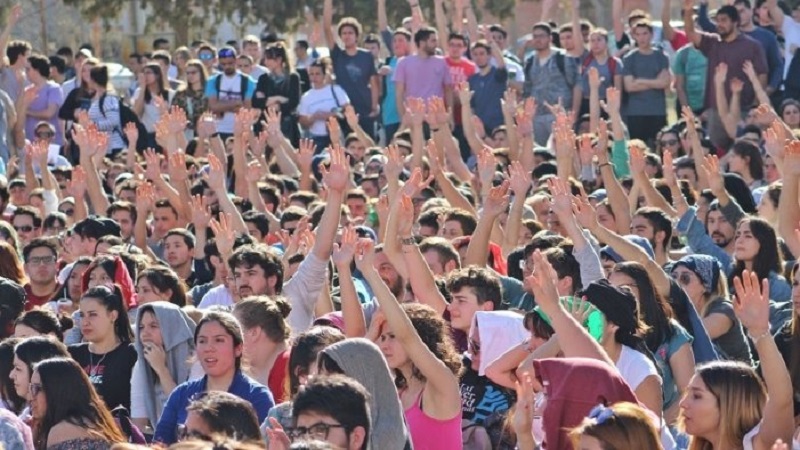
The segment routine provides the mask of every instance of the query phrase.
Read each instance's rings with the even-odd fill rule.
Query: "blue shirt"
[[[177,442],[177,427],[185,422],[187,417],[186,409],[195,396],[207,390],[207,375],[200,379],[187,381],[176,387],[167,400],[155,430],[153,441],[168,444]],[[237,370],[228,392],[250,402],[255,410],[260,424],[264,421],[270,408],[274,407],[274,402],[272,394],[266,386],[258,383]]]
[[[497,127],[504,124],[504,120],[501,105],[501,101],[508,85],[508,71],[504,68],[499,69],[492,66],[486,75],[481,74],[480,70],[468,78],[470,90],[474,92],[471,101],[471,106],[475,114],[479,117],[483,124],[487,134],[491,135],[492,131]]]
[[[381,108],[383,122],[385,125],[396,124],[400,124],[400,113],[399,115],[396,99],[396,85],[393,79],[393,75],[398,63],[398,59],[396,56],[392,56],[389,60],[388,64],[391,69],[392,73],[385,77],[385,96]]]

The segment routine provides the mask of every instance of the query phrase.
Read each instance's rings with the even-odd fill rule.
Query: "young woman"
[[[186,287],[183,281],[179,278],[175,272],[168,267],[162,266],[151,266],[141,272],[138,277],[136,286],[137,298],[137,304],[141,306],[156,301],[167,301],[179,307],[185,306],[187,298],[186,293]]]
[[[106,450],[114,444],[126,441],[113,419],[109,410],[98,395],[86,374],[76,362],[67,358],[51,358],[37,364],[31,377],[30,389],[31,411],[34,418],[39,424],[36,429],[34,441],[37,450]]]
[[[88,111],[89,119],[97,126],[98,130],[107,133],[109,137],[106,154],[112,156],[126,148],[120,123],[120,114],[121,102],[120,98],[109,91],[110,86],[108,68],[106,65],[102,64],[91,69],[89,76],[89,89],[94,93],[91,104]]]
[[[51,310],[47,309],[36,308],[23,314],[15,323],[15,337],[25,338],[29,337],[47,335],[54,337],[59,341],[63,341],[64,337],[63,331],[72,327],[72,320],[66,316],[56,316]]]
[[[397,397],[392,374],[379,348],[368,339],[358,338],[350,338],[325,348],[320,354],[318,361],[318,372],[323,375],[342,374],[357,381],[365,387],[370,394],[369,410],[372,417],[369,440],[373,448],[409,449],[411,443],[403,416],[403,410]]]
[[[197,123],[202,114],[206,112],[208,108],[208,100],[205,94],[205,87],[208,75],[204,65],[199,60],[193,59],[186,62],[185,79],[185,84],[178,89],[173,100],[173,105],[177,106],[185,111],[188,121],[187,132],[192,132],[186,136],[189,138],[194,137]]]
[[[635,404],[626,402],[621,402],[608,407],[599,405],[593,409],[580,425],[572,429],[569,434],[575,448],[583,450],[624,449],[632,449],[637,448],[659,450],[663,448],[659,437],[659,432],[654,426],[646,410]]]
[[[791,443],[794,429],[792,391],[791,379],[770,332],[769,313],[768,280],[760,280],[754,272],[746,271],[734,280],[736,292],[736,315],[748,331],[759,357],[763,381],[751,367],[738,362],[717,362],[699,367],[691,380],[687,394],[680,402],[682,427],[691,438],[689,450],[745,449],[770,450],[778,438]]]
[[[13,369],[14,349],[17,344],[23,340],[19,338],[9,337],[0,341],[0,410],[7,410],[16,415],[20,414],[26,405],[26,396],[17,394],[13,380],[10,377]]]
[[[738,140],[731,148],[731,152],[729,160],[729,171],[737,174],[742,177],[747,185],[752,190],[765,185],[764,179],[763,160],[759,148],[754,144],[748,141],[742,140]]]
[[[228,313],[217,311],[211,311],[206,313],[197,325],[194,336],[196,354],[205,376],[197,380],[184,382],[174,389],[167,400],[155,430],[154,441],[166,444],[173,444],[177,439],[177,427],[185,423],[187,416],[186,409],[192,398],[205,392],[215,390],[228,392],[251,402],[257,413],[259,421],[263,421],[273,404],[272,396],[267,387],[257,383],[242,372],[241,365],[243,346],[242,330],[234,317]]]
[[[187,67],[190,60],[191,62],[192,55],[191,51],[188,47],[182,46],[175,50],[172,60],[174,64],[177,69],[177,75],[176,79],[185,82],[187,81]]]
[[[658,154],[663,156],[664,152],[670,152],[675,159],[679,157],[684,156],[685,152],[682,146],[682,143],[678,132],[674,126],[669,126],[662,129],[659,133],[656,141]]]
[[[137,352],[132,342],[133,337],[127,311],[123,303],[121,292],[117,286],[109,287],[103,285],[88,289],[81,299],[80,304],[81,332],[85,342],[80,344],[70,345],[69,350],[71,355],[89,375],[89,379],[107,406],[111,409],[121,405],[130,411],[131,380],[133,367],[137,359]]]
[[[289,339],[291,332],[286,319],[292,309],[287,300],[281,297],[272,297],[261,296],[256,298],[251,297],[235,305],[233,313],[241,326],[244,333],[244,355],[249,367],[246,371],[248,375],[258,382],[268,386],[277,404],[288,399],[284,396],[284,385],[286,380],[290,346]]]
[[[28,140],[33,141],[37,140],[35,132],[38,122],[45,121],[55,127],[56,133],[52,140],[52,144],[63,145],[63,137],[62,128],[58,122],[58,112],[64,100],[61,88],[58,83],[49,80],[50,72],[49,60],[45,56],[33,54],[28,59],[28,65],[26,73],[30,84],[26,89],[26,93],[20,97],[21,101],[17,102],[24,105],[23,111],[18,111],[20,115],[24,114],[25,119],[24,123],[25,135]],[[29,95],[27,89],[31,91]]]
[[[758,216],[768,222],[773,228],[777,228],[778,224],[778,206],[782,188],[781,183],[774,183],[764,188],[757,208]]]
[[[308,67],[309,78],[312,86],[302,97],[298,107],[299,123],[309,134],[319,152],[328,147],[331,143],[327,125],[328,118],[342,114],[345,106],[349,104],[350,100],[344,90],[337,84],[330,83],[329,76],[332,69],[325,60],[317,60]]]
[[[323,349],[345,339],[344,334],[339,330],[330,326],[315,326],[300,334],[293,340],[288,363],[288,389],[283,394],[285,398],[292,399],[303,385],[307,382],[309,377],[316,369],[317,357]],[[271,428],[269,418],[275,418],[283,428],[291,427],[293,423],[292,418],[292,403],[290,399],[274,406],[269,410],[268,417],[262,425],[262,429]]]
[[[261,110],[274,107],[279,109],[281,113],[281,130],[286,138],[290,140],[294,146],[298,146],[299,136],[297,109],[300,101],[301,91],[300,86],[301,82],[298,74],[292,70],[286,49],[282,43],[276,43],[266,47],[264,51],[265,65],[269,72],[261,76],[258,80],[252,100],[252,107]]]
[[[698,312],[719,356],[723,359],[742,361],[748,364],[752,363],[750,352],[741,324],[735,316],[728,292],[728,284],[723,271],[718,260],[712,256],[696,254],[683,257],[672,266],[672,276],[681,286]]]
[[[781,118],[788,127],[794,130],[800,128],[800,102],[790,98],[783,101],[779,107],[779,113]]]
[[[662,379],[663,407],[665,419],[671,424],[678,418],[678,401],[685,391],[693,372],[695,363],[692,348],[693,337],[675,320],[671,306],[658,293],[645,267],[638,263],[628,262],[615,265],[608,279],[612,285],[628,289],[636,298],[643,321],[649,328],[645,335],[645,344],[654,357]]]
[[[768,279],[770,284],[769,294],[771,299],[777,302],[785,302],[791,298],[791,287],[782,275],[783,271],[783,262],[775,229],[765,219],[749,217],[739,221],[735,235],[735,245],[734,252],[735,264],[730,278],[740,276],[745,269],[754,272],[762,279]]]
[[[27,284],[27,276],[22,261],[17,252],[13,244],[6,242],[0,242],[0,277],[7,278],[21,285]]]
[[[132,98],[132,109],[140,118],[148,133],[148,146],[156,148],[155,129],[155,124],[159,121],[162,114],[171,105],[174,93],[169,87],[166,74],[162,73],[161,66],[156,62],[152,62],[145,65],[141,74],[138,75],[138,87]]]
[[[798,277],[798,268],[800,268],[800,264],[795,263],[792,272],[792,300],[793,312],[791,320],[787,321],[785,324],[775,336],[775,341],[778,348],[789,371],[793,386],[794,412],[796,423],[800,420],[800,277]]]
[[[69,357],[68,347],[51,337],[33,337],[19,341],[13,350],[13,366],[9,378],[13,384],[15,393],[25,401],[25,404],[30,401],[29,386],[34,365],[43,360],[56,357]],[[19,416],[29,418],[30,411],[22,411]]]
[[[195,348],[194,341],[195,324],[179,306],[163,301],[156,301],[143,305],[138,311],[136,327],[137,331],[135,344],[138,356],[133,372],[131,383],[131,418],[140,429],[144,429],[148,422],[155,427],[164,404],[177,385],[191,379],[192,360]]]
[[[462,442],[461,423],[461,400],[458,377],[462,365],[443,319],[430,307],[413,303],[401,306],[373,265],[375,255],[373,241],[365,240],[358,243],[356,260],[357,266],[373,290],[385,316],[385,323],[381,326],[380,347],[390,367],[396,374],[395,382],[397,386],[412,440],[415,449],[461,448]],[[412,206],[408,197],[403,197],[404,208],[410,210]]]

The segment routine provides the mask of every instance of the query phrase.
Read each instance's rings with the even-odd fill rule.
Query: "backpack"
[[[617,70],[617,61],[614,57],[609,55],[607,60],[607,64],[609,69],[611,80],[610,80],[613,86],[613,79],[616,74]],[[593,55],[589,53],[582,63],[581,74],[585,73],[591,64],[595,59]]]
[[[126,438],[128,443],[139,444],[148,444],[140,429],[131,421],[128,410],[124,406],[119,406],[112,410],[111,414],[119,428]]]
[[[124,131],[124,130],[128,123],[134,123],[138,131],[138,136],[136,144],[136,148],[137,152],[142,152],[148,147],[147,142],[148,131],[146,129],[144,125],[136,114],[129,106],[125,105],[119,97],[115,97],[118,99],[120,121],[119,126],[116,126],[112,132],[118,132],[126,146],[130,144]],[[99,101],[99,108],[101,113],[105,118],[104,104],[107,94],[103,94]]]
[[[558,69],[566,81],[568,79],[566,73],[565,64],[565,60],[566,56],[562,53],[557,51],[553,54]],[[527,76],[533,64],[533,60],[536,55],[531,55],[525,62],[524,70],[524,74]],[[569,85],[569,82],[566,83]]]
[[[240,96],[244,102],[247,90],[249,84],[249,78],[243,74],[239,74],[240,76]],[[222,74],[218,74],[215,79],[215,87],[218,96],[221,90]]]

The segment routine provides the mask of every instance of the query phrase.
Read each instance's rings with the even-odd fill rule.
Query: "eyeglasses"
[[[550,37],[550,35],[548,34],[539,34],[535,33],[531,36],[535,39],[545,39]]]
[[[30,257],[27,262],[29,264],[34,266],[41,265],[48,265],[54,263],[56,259],[54,256],[43,256],[39,257]]]
[[[666,140],[661,140],[660,143],[663,146],[670,146],[677,145],[679,141],[676,139],[664,139]]]
[[[319,440],[323,441],[327,440],[331,428],[346,428],[342,425],[336,424],[329,424],[320,422],[314,424],[309,427],[305,427],[285,428],[286,435],[293,441],[307,436],[312,440]]]
[[[41,392],[42,392],[43,388],[42,384],[38,383],[29,383],[29,391],[31,395],[31,397],[36,397]]]
[[[27,225],[25,226],[14,226],[14,228],[17,232],[28,233],[32,232],[34,229],[34,227],[32,226]]]
[[[199,59],[202,60],[211,60],[215,57],[214,56],[213,54],[206,53],[202,53],[200,54],[199,55]]]
[[[41,131],[35,133],[36,137],[41,139],[45,139],[54,137],[55,133],[54,133],[50,131]]]
[[[71,217],[74,215],[75,210],[73,209],[65,209],[67,210],[62,210],[61,212],[66,215],[66,216]]]

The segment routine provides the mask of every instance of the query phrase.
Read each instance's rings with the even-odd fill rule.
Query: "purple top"
[[[432,97],[444,98],[445,87],[453,84],[448,66],[444,58],[436,55],[425,58],[413,54],[400,59],[395,70],[393,79],[396,84],[405,84],[405,98],[421,98],[426,100]]]
[[[63,102],[63,95],[61,87],[56,82],[48,81],[41,89],[38,95],[31,103],[28,109],[29,112],[40,112],[45,111],[51,103],[57,106],[51,118],[43,119],[27,116],[25,124],[25,136],[28,140],[32,141],[36,140],[35,132],[36,124],[42,121],[46,121],[53,125],[56,131],[56,135],[51,143],[63,146],[63,134],[58,121],[58,110],[61,106]]]

